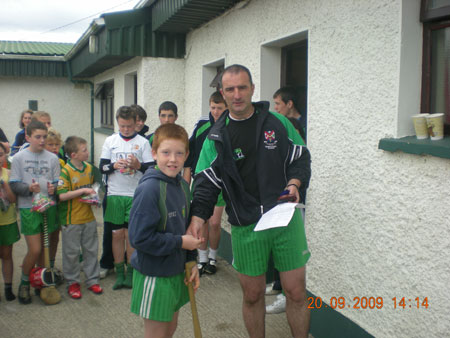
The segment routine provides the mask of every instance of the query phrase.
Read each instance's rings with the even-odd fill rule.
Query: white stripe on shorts
[[[149,318],[151,307],[153,294],[155,287],[156,281],[156,277],[154,277],[146,276],[144,280],[143,294],[141,302],[140,312],[140,316],[145,318]]]

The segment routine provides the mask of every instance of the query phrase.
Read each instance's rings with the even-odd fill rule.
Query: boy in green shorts
[[[100,162],[100,172],[108,177],[107,205],[104,217],[105,227],[107,222],[112,231],[112,248],[116,273],[116,282],[113,287],[114,291],[121,288],[132,288],[132,267],[129,261],[134,249],[129,245],[128,234],[128,221],[134,193],[139,181],[148,167],[153,161],[149,141],[135,132],[136,114],[129,106],[122,106],[117,111],[116,116],[119,132],[108,137],[103,145]],[[124,257],[125,249],[128,261],[126,275]]]
[[[20,236],[16,219],[16,214],[15,205],[16,197],[12,191],[8,183],[10,174],[9,170],[3,167],[4,163],[6,163],[8,150],[1,142],[0,144],[0,196],[1,200],[0,217],[0,258],[2,262],[2,269],[5,288],[5,297],[7,301],[11,301],[16,298],[12,291],[13,265],[13,261],[12,252],[13,244],[19,240]]]
[[[158,166],[148,169],[136,190],[130,215],[129,228],[129,239],[131,244],[135,249],[131,260],[134,270],[131,311],[144,318],[145,337],[172,337],[176,329],[179,309],[189,301],[187,282],[193,282],[195,291],[199,286],[199,274],[196,265],[192,269],[192,274],[189,281],[184,280],[184,269],[186,261],[196,261],[196,250],[204,240],[185,234],[189,219],[190,199],[189,187],[180,174],[188,154],[188,137],[186,131],[180,126],[173,124],[167,124],[161,126],[156,130],[152,150],[152,154]]]
[[[226,102],[219,91],[215,91],[209,98],[209,104],[210,112],[208,117],[201,118],[196,124],[189,140],[189,155],[186,161],[183,176],[189,184],[191,181],[191,173],[193,177],[202,148],[204,142],[210,130],[214,124],[220,117],[227,108]],[[211,274],[215,274],[217,269],[216,265],[217,259],[217,254],[220,241],[221,229],[221,221],[225,203],[221,194],[220,194],[212,215],[203,229],[204,230],[203,237],[206,239],[198,251],[199,256],[198,265],[200,276],[204,273]],[[209,251],[208,248],[208,241],[209,243]]]
[[[31,211],[33,194],[40,193],[44,195],[53,196],[55,192],[55,188],[59,178],[60,168],[58,157],[45,149],[47,134],[47,127],[41,122],[33,120],[26,128],[26,140],[29,142],[30,146],[15,155],[11,170],[10,184],[13,191],[18,197],[18,206],[20,211],[21,223],[21,231],[25,236],[28,249],[22,265],[22,275],[21,282],[19,286],[19,302],[23,304],[27,304],[31,303],[29,276],[30,271],[38,261],[42,253],[41,246],[41,238],[43,219],[43,214]],[[48,230],[49,234],[58,229],[56,206],[52,206],[46,211],[48,222]]]

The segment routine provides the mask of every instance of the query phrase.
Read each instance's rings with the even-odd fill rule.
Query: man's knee
[[[307,298],[306,289],[303,285],[297,285],[295,286],[289,286],[283,289],[287,298],[297,303],[306,303]]]
[[[265,290],[264,288],[260,288],[252,287],[251,285],[243,289],[243,298],[246,303],[250,304],[254,304],[256,303],[262,299],[264,299],[264,294]]]
[[[305,267],[285,272],[281,272],[280,275],[282,283],[283,289],[286,295],[286,297],[295,302],[306,302],[307,295],[306,292],[306,282],[305,284],[306,274]]]

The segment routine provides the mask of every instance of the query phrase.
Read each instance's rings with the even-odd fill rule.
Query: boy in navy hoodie
[[[129,221],[129,239],[131,244],[135,249],[130,262],[134,268],[131,312],[144,317],[145,337],[172,337],[176,329],[179,309],[189,301],[188,290],[186,284],[193,281],[194,291],[199,287],[199,274],[196,264],[192,269],[191,279],[187,282],[184,277],[185,262],[196,260],[196,250],[204,240],[185,234],[188,224],[190,204],[189,187],[180,174],[188,154],[189,145],[187,132],[182,127],[174,124],[166,124],[160,126],[156,131],[154,136],[152,154],[158,165],[154,168],[149,168],[141,179],[135,193]]]

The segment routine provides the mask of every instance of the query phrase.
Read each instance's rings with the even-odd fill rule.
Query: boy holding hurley
[[[186,131],[180,126],[173,124],[167,124],[161,126],[156,130],[153,143],[152,154],[157,163],[156,167],[147,170],[136,190],[130,215],[129,228],[129,236],[130,244],[135,248],[131,262],[134,269],[131,311],[144,318],[145,337],[172,337],[176,329],[179,309],[189,301],[188,290],[184,280],[184,269],[186,261],[196,261],[196,250],[204,240],[185,234],[189,219],[190,197],[189,187],[180,174],[188,154],[189,143]],[[199,285],[199,274],[195,264],[189,282],[193,282],[196,290]]]

